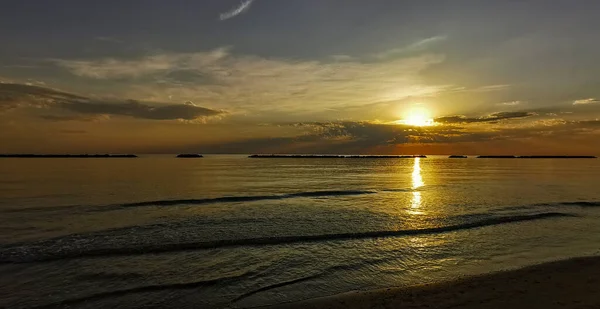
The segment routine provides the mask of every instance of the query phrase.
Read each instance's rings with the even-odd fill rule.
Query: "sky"
[[[74,0],[34,1],[0,0],[0,153],[328,153],[351,154],[556,154],[577,155],[600,154],[600,42],[598,38],[600,2],[593,0],[525,0],[519,1],[471,0],[171,0],[84,1]]]

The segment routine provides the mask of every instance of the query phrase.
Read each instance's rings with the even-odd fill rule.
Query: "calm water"
[[[520,159],[447,159],[443,157],[413,159],[249,159],[244,156],[211,156],[201,159],[176,159],[169,156],[147,156],[133,159],[0,159],[0,307],[27,308],[36,306],[90,308],[127,307],[193,307],[198,308],[247,307],[286,302],[356,290],[420,284],[459,276],[522,266],[566,257],[597,254],[600,243],[600,160]]]

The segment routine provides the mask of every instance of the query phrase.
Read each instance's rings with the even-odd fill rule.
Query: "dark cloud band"
[[[437,123],[447,124],[468,123],[484,123],[495,122],[503,120],[522,118],[528,117],[536,115],[535,113],[531,112],[499,112],[483,117],[475,118],[471,118],[461,115],[440,117],[433,120]]]
[[[81,115],[107,115],[124,116],[141,119],[160,120],[194,120],[200,118],[221,115],[223,111],[201,107],[189,102],[182,104],[162,104],[142,102],[131,100],[120,101],[116,100],[97,100],[47,88],[20,84],[0,84],[0,111],[20,107],[39,107],[43,106],[53,111],[62,110]],[[67,120],[74,120],[74,115],[52,115],[50,116],[42,116],[42,118],[54,121]]]

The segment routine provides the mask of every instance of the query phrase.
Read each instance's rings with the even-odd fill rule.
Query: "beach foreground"
[[[318,309],[359,308],[475,308],[483,309],[530,308],[600,308],[600,257],[586,257],[548,263],[515,270],[459,279],[455,281],[405,288],[391,288],[373,291],[362,291],[292,303],[266,307],[264,308],[281,309],[310,308]]]

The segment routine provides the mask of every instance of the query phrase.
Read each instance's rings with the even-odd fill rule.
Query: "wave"
[[[385,192],[409,192],[422,191],[422,188],[415,189],[409,188],[399,188],[395,189],[382,189],[378,191]]]
[[[217,285],[231,281],[234,281],[254,274],[254,272],[248,272],[243,274],[213,279],[181,283],[161,284],[141,286],[132,288],[109,291],[98,293],[80,297],[62,300],[54,303],[33,307],[32,308],[40,309],[63,308],[89,302],[101,300],[107,298],[119,297],[132,294],[163,291],[166,290],[181,290],[205,287]]]
[[[124,280],[138,280],[143,279],[144,275],[138,273],[130,272],[123,273],[101,272],[95,273],[84,273],[76,277],[80,280],[103,280],[107,281]]]
[[[567,206],[571,206],[590,207],[600,207],[600,202],[588,201],[578,201],[574,202],[567,202],[559,203],[559,205]]]
[[[269,290],[302,282],[317,279],[331,274],[341,270],[346,271],[358,270],[359,269],[376,264],[397,260],[397,257],[383,257],[385,258],[370,259],[364,260],[357,262],[348,264],[336,265],[331,266],[326,268],[322,270],[317,274],[312,275],[299,278],[269,285],[251,291],[243,294],[237,297],[231,301],[233,303],[238,302],[253,295]]]
[[[167,284],[160,284],[141,286],[132,288],[109,291],[73,298],[63,300],[49,304],[32,307],[39,309],[62,308],[76,305],[88,302],[98,301],[103,299],[124,296],[132,294],[151,292],[156,292],[170,290],[182,290],[207,287],[223,284],[245,278],[260,275],[259,271],[255,269],[241,274],[212,279],[181,283]],[[336,265],[328,267],[315,274],[291,280],[268,285],[243,294],[232,300],[231,304],[265,291],[320,278],[340,270],[354,270],[364,266],[396,259],[391,257],[387,258],[373,259],[345,265]],[[127,274],[126,276],[134,279],[142,276],[138,274]],[[116,275],[120,278],[123,275]]]
[[[154,206],[196,205],[242,202],[251,202],[267,200],[277,200],[297,198],[313,198],[343,196],[352,196],[372,194],[376,194],[380,192],[412,192],[418,190],[407,188],[400,188],[396,189],[364,190],[338,190],[301,192],[285,194],[265,195],[233,196],[218,197],[214,198],[190,199],[159,200],[107,205],[66,205],[37,207],[15,208],[3,209],[2,212],[7,213],[38,212],[71,211],[69,212],[92,212],[99,211],[99,212],[124,208],[128,208]]]
[[[251,296],[265,291],[281,287],[298,283],[311,280],[316,279],[322,276],[324,274],[320,273],[322,274],[311,275],[313,276],[308,276],[292,280],[278,283],[262,287],[252,291],[243,294],[232,300],[232,303],[234,303]]]
[[[351,196],[371,194],[375,194],[379,192],[375,190],[331,190],[329,191],[313,191],[271,195],[237,196],[229,196],[213,198],[194,199],[159,200],[128,203],[114,205],[107,205],[103,206],[99,205],[88,206],[74,205],[45,206],[41,207],[11,208],[2,210],[3,213],[46,212],[64,211],[75,212],[99,212],[124,208],[155,206],[195,205],[241,202],[251,202],[267,200],[278,200],[296,198],[312,198],[342,196]],[[389,190],[380,190],[383,191],[391,191]]]
[[[213,198],[199,199],[160,200],[129,203],[118,205],[122,207],[133,207],[156,206],[190,205],[196,205],[222,203],[237,202],[249,202],[267,200],[276,200],[306,197],[318,197],[343,196],[373,194],[377,193],[377,191],[371,190],[333,190],[331,191],[315,191],[292,193],[288,194],[272,195],[242,196],[233,196]]]
[[[249,238],[245,239],[232,239],[202,242],[177,243],[165,244],[152,244],[148,245],[116,248],[84,249],[79,248],[69,252],[62,247],[53,252],[36,252],[39,254],[32,254],[29,246],[4,247],[0,253],[0,263],[20,263],[43,262],[61,260],[100,257],[105,257],[137,255],[213,249],[231,247],[280,245],[300,243],[377,238],[395,237],[413,235],[436,234],[518,222],[565,217],[577,217],[572,214],[556,212],[543,213],[523,215],[496,217],[460,224],[429,228],[408,230],[374,231],[367,232],[309,235]]]
[[[48,213],[46,212],[68,211],[73,212],[82,211],[82,206],[76,205],[58,205],[56,206],[49,206],[31,207],[15,208],[11,208],[1,209],[0,213],[18,213],[39,212],[43,212]]]

